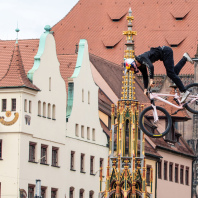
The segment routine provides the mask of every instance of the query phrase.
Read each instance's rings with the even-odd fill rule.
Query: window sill
[[[79,172],[85,174],[87,172],[81,171]]]
[[[39,164],[48,166],[50,165],[45,163],[41,163]]]
[[[0,160],[3,160],[1,157]]]
[[[52,119],[49,117],[47,117],[47,119]]]
[[[77,171],[74,169],[70,169],[70,171]]]
[[[39,117],[41,117],[41,115],[36,115]]]
[[[53,167],[60,168],[60,166],[54,165],[50,165]]]
[[[27,162],[38,164],[38,162],[28,160],[30,161]]]
[[[46,118],[46,116],[41,116],[44,118]]]
[[[97,174],[90,173],[90,175],[95,176]]]
[[[52,119],[54,121],[57,119]]]

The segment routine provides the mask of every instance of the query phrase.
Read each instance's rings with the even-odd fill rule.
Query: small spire
[[[46,32],[50,32],[51,28],[50,25],[46,25],[44,28],[44,29]]]
[[[18,27],[18,22],[17,24],[17,28],[15,30],[17,33],[16,42],[18,45],[18,33],[20,30]]]

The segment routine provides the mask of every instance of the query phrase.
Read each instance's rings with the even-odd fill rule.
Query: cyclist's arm
[[[144,66],[145,64],[148,69],[149,73],[150,80],[151,79],[153,79],[154,73],[154,67],[151,61],[149,60],[151,59],[145,58],[145,60],[143,62]]]
[[[144,89],[147,89],[148,87],[148,75],[147,71],[146,66],[143,65],[139,67],[138,68],[142,74],[143,77]]]

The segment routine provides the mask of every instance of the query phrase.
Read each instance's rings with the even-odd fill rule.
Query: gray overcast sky
[[[79,0],[0,0],[0,39],[5,40],[11,40],[16,39],[16,34],[15,30],[17,26],[18,21],[18,27],[20,30],[19,35],[19,39],[24,39],[39,38],[44,31],[44,26],[47,25],[53,26],[65,16],[76,4]]]

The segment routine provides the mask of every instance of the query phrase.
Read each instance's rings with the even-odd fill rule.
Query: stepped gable
[[[20,52],[18,43],[16,43],[14,48],[10,63],[9,67],[6,73],[0,81],[0,88],[20,87],[24,87],[35,90],[39,91],[39,88],[32,84],[29,79],[28,79],[26,74],[24,68]]]
[[[198,14],[194,8],[198,6],[198,2],[193,1],[181,2],[180,0],[170,1],[165,1],[161,0],[157,1],[150,0],[144,1],[135,0],[132,2],[129,0],[109,1],[103,0],[99,1],[87,0],[80,0],[67,15],[52,28],[57,44],[57,54],[70,54],[75,52],[75,45],[79,40],[81,38],[88,40],[90,53],[98,56],[115,63],[121,65],[123,59],[124,51],[125,38],[122,34],[123,29],[125,29],[127,22],[125,19],[127,13],[130,7],[133,9],[132,16],[134,16],[133,27],[138,33],[138,35],[135,39],[135,51],[136,55],[140,54],[150,49],[150,47],[154,47],[166,45],[173,47],[175,64],[180,60],[183,55],[183,53],[187,51],[191,57],[195,55],[197,47],[197,36],[198,26],[196,26]],[[155,75],[166,74],[166,72],[162,62],[155,62]],[[194,74],[194,66],[189,63],[180,71],[180,75],[189,74]],[[153,14],[153,10],[155,10],[155,14]]]

